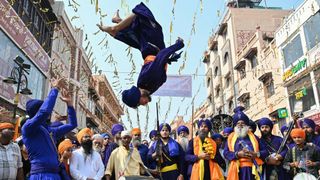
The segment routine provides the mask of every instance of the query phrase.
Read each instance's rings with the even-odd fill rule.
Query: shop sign
[[[307,90],[304,86],[300,91],[296,92],[295,95],[296,100],[299,100],[303,97],[307,95]]]
[[[280,118],[284,118],[288,117],[288,112],[286,108],[284,108],[276,110],[278,111],[278,117]]]
[[[17,45],[19,48],[23,50],[26,54],[44,73],[48,72],[49,66],[50,58],[43,48],[41,46],[34,37],[33,35],[25,25],[24,23],[16,13],[14,9],[11,6],[6,0],[0,0],[0,26],[10,37]]]
[[[290,79],[295,75],[306,68],[307,64],[307,59],[305,58],[301,60],[299,60],[299,62],[290,69],[285,72],[283,76],[283,81],[289,80]]]

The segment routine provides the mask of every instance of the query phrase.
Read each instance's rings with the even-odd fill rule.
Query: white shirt
[[[104,175],[104,165],[100,156],[96,151],[92,150],[92,152],[89,156],[84,153],[83,147],[79,149],[74,151],[70,160],[70,173],[73,178],[77,180],[85,180],[88,178],[92,178],[96,180],[101,180]]]

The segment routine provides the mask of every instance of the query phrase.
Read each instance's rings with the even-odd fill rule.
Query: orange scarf
[[[144,60],[144,65],[154,61],[156,57],[157,56],[152,55],[148,55]],[[167,63],[164,68],[165,70],[166,72],[167,70]]]
[[[258,170],[256,167],[253,163],[251,159],[247,158],[241,158],[237,160],[232,160],[230,163],[229,167],[227,180],[238,180],[239,178],[239,168],[242,167],[252,167],[252,173],[255,177],[256,180],[260,180],[260,178],[258,172],[259,170],[260,172],[262,171],[262,167],[263,161],[259,158],[256,157],[255,160],[259,166]],[[234,152],[235,152],[234,149],[236,141],[238,137],[234,132],[230,134],[228,138],[228,145],[229,151]],[[259,144],[257,140],[252,132],[249,132],[248,135],[251,143],[252,143],[254,150],[254,152],[259,152]]]
[[[218,164],[215,162],[213,160],[215,156],[217,148],[215,141],[210,138],[206,138],[204,143],[202,144],[201,140],[198,136],[194,138],[193,146],[194,152],[194,154],[197,155],[197,156],[203,152],[203,148],[201,147],[205,147],[206,150],[207,148],[207,153],[209,153],[211,159],[209,160],[210,174],[211,180],[221,180],[225,179]],[[204,161],[205,160],[201,159],[199,160],[193,164],[191,176],[191,180],[204,180]]]

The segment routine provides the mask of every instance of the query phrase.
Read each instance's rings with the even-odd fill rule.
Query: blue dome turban
[[[212,139],[217,140],[215,139],[221,138],[219,139],[223,139],[223,136],[221,134],[217,133],[212,135]]]
[[[189,134],[189,130],[186,126],[182,125],[183,126],[179,126],[177,130],[178,135],[181,134],[179,133],[183,131],[186,132],[188,134]]]
[[[300,121],[300,127],[303,127],[303,124],[306,124],[307,125],[314,130],[315,130],[316,125],[314,121],[311,119],[306,118],[302,121]]]
[[[114,137],[118,132],[120,132],[124,130],[124,127],[120,124],[114,124],[112,127],[112,128],[111,132]]]
[[[249,125],[252,129],[253,134],[256,130],[257,125],[256,124],[253,120],[249,120]]]
[[[272,131],[273,127],[273,123],[269,118],[263,117],[265,118],[261,118],[258,122],[259,129],[261,129],[261,126],[264,125],[268,125]]]
[[[157,130],[153,130],[149,133],[149,137],[151,140],[152,137],[157,135]]]
[[[26,107],[26,113],[29,117],[30,119],[34,117],[37,113],[43,103],[43,101],[41,100],[36,99],[32,99],[28,101],[27,100]]]
[[[203,122],[204,123],[207,125],[207,126],[210,132],[212,128],[212,124],[210,120],[208,119],[201,119],[200,121],[199,119],[198,126],[199,129]]]
[[[163,127],[167,127],[168,131],[171,132],[171,128],[169,124],[165,123],[161,123],[163,124],[160,124],[159,128],[160,132],[163,128]]]
[[[284,134],[284,132],[288,129],[287,125],[283,125],[280,130],[282,134],[283,136]]]
[[[224,127],[223,133],[225,133],[229,134],[233,132],[233,128],[231,127],[226,127],[225,129]]]
[[[122,93],[122,101],[128,106],[132,108],[136,108],[138,105],[140,100],[141,94],[140,90],[136,86],[132,86],[130,89],[126,90],[125,89]]]
[[[241,106],[239,106],[235,108],[234,111],[235,114],[233,116],[233,122],[234,126],[236,125],[239,120],[245,121],[243,122],[247,125],[249,125],[249,119],[248,117],[243,111],[245,108]]]

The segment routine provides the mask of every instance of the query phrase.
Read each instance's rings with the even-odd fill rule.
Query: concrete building
[[[17,106],[17,114],[24,115],[26,102],[32,98],[43,99],[47,94],[47,87],[48,79],[47,75],[49,68],[53,31],[57,19],[48,0],[38,1],[41,3],[33,3],[29,0],[12,1],[12,5],[6,0],[0,0],[0,83],[0,106],[12,111],[15,106]],[[21,79],[21,83],[20,90],[26,87],[31,90],[32,95],[25,95],[16,92],[17,90],[17,85],[7,84],[2,81],[9,76],[13,77],[17,77],[17,72],[12,70],[17,66],[14,61],[16,56],[20,56],[24,61],[23,63],[30,65],[30,73]],[[46,12],[43,11],[44,8]]]
[[[319,8],[320,0],[305,0],[285,21],[278,29],[275,34],[276,45],[279,50],[281,67],[282,67],[282,74],[283,84],[286,89],[287,97],[287,103],[289,114],[290,115],[294,112],[303,112],[304,117],[308,117],[316,121],[317,124],[320,124],[320,116],[319,112],[320,108],[319,100],[320,86],[320,68],[319,64],[320,56],[320,15]]]
[[[207,116],[213,116],[219,114],[233,114],[233,109],[238,105],[245,106],[249,117],[255,120],[268,115],[283,106],[270,103],[279,96],[282,96],[278,92],[280,89],[275,92],[267,93],[269,82],[277,83],[279,78],[276,74],[270,71],[273,68],[278,68],[274,62],[268,69],[264,66],[275,60],[276,56],[273,52],[274,45],[269,44],[273,37],[273,32],[279,27],[283,20],[291,12],[286,10],[282,10],[278,8],[263,8],[256,5],[260,3],[245,3],[249,1],[230,1],[225,14],[215,33],[209,38],[208,49],[205,53],[204,60],[206,67],[207,97],[209,106],[206,112]],[[264,82],[269,78],[268,83]],[[262,67],[265,71],[260,71]]]

